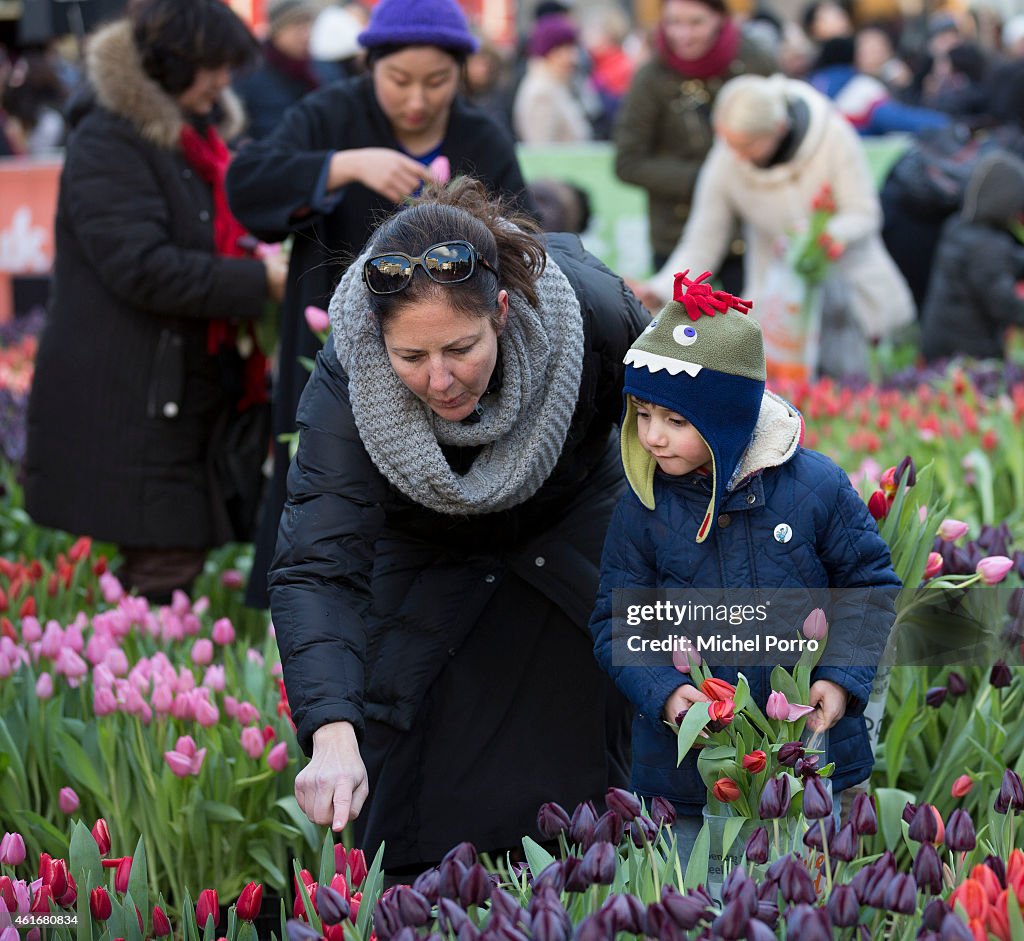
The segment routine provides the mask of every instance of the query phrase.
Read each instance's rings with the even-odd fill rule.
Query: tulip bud
[[[992,555],[981,559],[977,564],[975,568],[976,573],[981,576],[981,580],[987,585],[994,585],[1003,581],[1008,573],[1013,567],[1013,560],[1003,555]]]
[[[859,850],[859,837],[853,823],[849,822],[840,828],[835,840],[830,842],[829,849],[832,856],[839,861],[849,862],[857,857]]]
[[[295,918],[287,920],[286,927],[288,941],[322,941],[323,936],[309,925],[307,922]]]
[[[18,901],[13,882],[11,878],[5,874],[0,877],[0,902],[4,905],[7,912],[12,913],[18,911]]]
[[[677,820],[677,812],[675,806],[667,799],[661,796],[658,796],[652,799],[650,814],[655,823],[669,828]]]
[[[720,778],[714,784],[712,788],[712,793],[715,799],[723,803],[731,803],[737,800],[742,794],[736,782],[729,778]]]
[[[54,859],[44,882],[49,886],[55,900],[59,900],[63,895],[69,885],[69,875],[66,862],[62,859]]]
[[[537,823],[539,832],[543,838],[549,840],[557,838],[559,834],[569,828],[570,819],[568,814],[562,806],[553,802],[542,804],[538,812]]]
[[[641,849],[655,840],[657,833],[657,828],[649,818],[642,815],[636,818],[629,824],[628,829],[630,838],[636,848]],[[601,838],[602,822],[600,819],[594,833],[595,843]],[[611,838],[603,840],[617,846],[618,839]]]
[[[115,871],[114,886],[116,891],[122,895],[127,893],[132,864],[132,857],[127,856],[121,858],[117,863]]]
[[[249,882],[243,889],[236,903],[235,909],[237,918],[243,921],[251,921],[255,919],[260,911],[262,899],[262,885],[254,882]]]
[[[976,845],[976,836],[972,820],[968,812],[961,807],[952,812],[946,825],[944,837],[945,845],[952,851],[956,852],[973,850]]]
[[[20,866],[26,859],[26,847],[21,833],[14,833],[5,833],[0,843],[0,864],[5,864],[12,867]]]
[[[884,909],[901,914],[912,914],[916,911],[917,895],[917,886],[913,876],[903,873],[897,873],[891,880],[885,892]]]
[[[270,768],[276,772],[283,772],[288,765],[289,761],[287,742],[281,742],[271,748],[267,756],[267,763]]]
[[[168,917],[160,906],[154,906],[152,922],[153,935],[158,938],[172,935],[171,928]]]
[[[750,773],[755,774],[759,773],[764,770],[767,764],[767,754],[762,750],[754,750],[742,758],[742,767]]]
[[[779,882],[779,890],[785,900],[796,905],[802,904],[813,905],[818,898],[813,881],[802,863],[791,857],[789,857],[789,864],[783,868]]]
[[[957,778],[953,783],[951,787],[951,795],[955,798],[961,798],[971,791],[973,787],[973,780],[969,775],[965,774]]]
[[[575,808],[570,821],[569,837],[571,842],[578,845],[589,845],[592,839],[597,817],[592,804],[588,801],[580,804]]]
[[[337,925],[349,916],[349,904],[340,892],[328,885],[318,885],[316,895],[316,908],[322,921],[326,925]]]
[[[885,493],[880,490],[876,490],[870,496],[867,503],[867,507],[872,517],[877,521],[884,519],[887,515],[889,511],[889,503]]]
[[[769,851],[769,843],[767,829],[762,826],[758,826],[753,832],[746,844],[744,852],[746,858],[751,862],[757,864],[763,864],[767,862]]]
[[[438,904],[438,925],[442,932],[458,935],[463,925],[471,923],[466,913],[461,909],[457,903],[449,899],[443,898]]]
[[[692,892],[684,895],[672,886],[666,885],[662,889],[660,909],[674,924],[685,931],[691,931],[702,921],[707,921],[711,919],[710,904],[704,899]],[[648,925],[648,935],[652,926]]]
[[[1024,808],[1024,787],[1019,776],[1012,769],[1007,768],[1004,772],[999,791],[993,807],[999,814],[1006,814],[1010,808],[1018,812]]]
[[[922,578],[926,581],[931,580],[942,572],[944,564],[943,556],[937,552],[931,552],[928,556]]]
[[[53,900],[53,893],[51,887],[46,884],[41,884],[33,894],[29,911],[33,914],[50,914],[50,901]]]
[[[104,818],[98,818],[95,823],[91,831],[93,837],[97,845],[101,858],[109,854],[111,846],[111,840],[108,825]]]
[[[606,842],[595,842],[587,851],[583,858],[581,866],[581,875],[588,884],[597,885],[609,885],[613,882],[617,868],[617,854],[614,846]]]
[[[931,843],[922,843],[916,855],[913,864],[913,876],[918,886],[926,893],[936,895],[942,891],[942,864],[937,852]]]
[[[835,836],[835,825],[834,818],[830,815],[821,819],[815,820],[802,837],[804,845],[821,851],[824,847],[823,831],[829,843],[830,849]]]
[[[612,787],[607,790],[606,797],[607,807],[620,815],[624,821],[631,821],[643,812],[640,799],[634,794],[619,788]]]
[[[213,925],[215,929],[219,923],[219,902],[216,890],[212,889],[204,889],[200,893],[196,906],[196,917],[200,930],[204,930],[209,919],[213,918]]]
[[[436,904],[439,897],[440,873],[438,867],[424,872],[414,880],[412,887],[428,901],[431,905]]]
[[[72,814],[78,808],[80,803],[79,798],[75,791],[69,787],[64,787],[59,791],[58,800],[58,804],[59,808],[63,814],[68,815]]]
[[[721,912],[714,920],[712,924],[712,932],[715,937],[726,939],[740,939],[746,937],[747,927],[751,919],[750,913],[738,903],[726,903]]]
[[[90,911],[93,919],[99,921],[105,921],[110,918],[112,911],[112,902],[106,889],[101,887],[96,887],[90,893],[89,899]]]
[[[849,885],[836,885],[833,889],[828,901],[827,906],[834,925],[839,928],[852,927],[858,923],[860,915],[860,903],[853,888]]]
[[[995,688],[1004,688],[1009,686],[1012,681],[1012,674],[1009,668],[1005,662],[1001,660],[993,664],[990,673],[990,684]]]
[[[823,641],[827,636],[827,629],[828,627],[825,612],[820,608],[815,608],[807,617],[804,621],[802,627],[802,632],[804,637],[809,640]]]
[[[934,708],[939,708],[944,702],[947,695],[947,691],[946,687],[931,687],[926,691],[925,701],[928,706]]]
[[[906,455],[895,468],[894,479],[895,484],[898,485],[906,472],[906,487],[910,488],[916,485],[916,467],[911,456]]]
[[[362,884],[368,873],[368,867],[363,849],[353,849],[348,853],[349,885],[354,888]]]
[[[946,687],[950,696],[959,697],[967,693],[968,689],[966,681],[962,675],[955,671],[951,671],[947,677]]]
[[[762,792],[758,813],[761,819],[772,819],[784,817],[788,814],[791,798],[789,779],[785,774],[768,779]]]
[[[832,813],[833,803],[831,794],[822,778],[815,776],[806,780],[803,793],[803,814],[808,819],[820,819],[828,816]]]
[[[786,767],[794,767],[797,761],[804,756],[805,749],[802,743],[798,742],[789,742],[784,744],[778,749],[777,758],[780,764]]]
[[[467,909],[472,905],[483,906],[490,897],[492,884],[486,870],[478,861],[472,865],[464,874],[460,881],[458,898],[463,907]]]
[[[911,840],[921,843],[934,843],[937,835],[937,823],[930,805],[923,804],[918,806],[910,823],[908,834]]]
[[[949,518],[942,521],[938,530],[938,535],[941,540],[949,542],[953,542],[960,538],[968,532],[968,524],[959,520]]]

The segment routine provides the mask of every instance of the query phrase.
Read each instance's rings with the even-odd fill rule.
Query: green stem
[[[827,829],[824,823],[824,818],[818,822],[822,838],[822,846],[824,855],[826,875],[826,887],[830,895],[831,893],[833,884],[830,857],[828,846]]]

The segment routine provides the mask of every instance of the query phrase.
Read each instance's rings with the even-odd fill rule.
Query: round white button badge
[[[785,544],[791,540],[792,536],[792,528],[786,523],[777,525],[774,531],[774,537],[777,542]]]

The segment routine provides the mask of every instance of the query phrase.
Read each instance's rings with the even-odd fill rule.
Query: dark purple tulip
[[[286,927],[288,941],[322,941],[322,935],[311,927],[307,922],[299,919],[292,918],[287,920]]]
[[[996,812],[1004,814],[1010,809],[1017,811],[1024,810],[1024,787],[1018,774],[1008,767],[1004,772],[995,805]]]
[[[822,836],[822,825],[831,850],[832,842],[835,836],[835,825],[834,818],[830,815],[826,817],[815,821],[807,830],[802,839],[805,846],[819,850],[823,850],[824,846],[824,842]]]
[[[524,913],[517,900],[506,890],[500,887],[493,887],[491,895],[491,910],[493,915],[502,917],[514,924]]]
[[[836,885],[833,889],[828,901],[828,909],[835,927],[851,927],[858,922],[860,915],[860,904],[855,891],[850,885]]]
[[[575,941],[613,941],[613,935],[605,921],[595,915],[591,915],[584,918],[577,927],[574,936]]]
[[[921,804],[917,808],[910,823],[908,833],[910,839],[920,843],[934,843],[937,836],[937,820],[930,804]]]
[[[743,885],[750,881],[742,867],[737,867],[730,870],[725,878],[720,890],[723,903],[729,903],[735,899]]]
[[[872,871],[870,867],[864,867],[857,872],[850,881],[849,885],[855,892],[861,904],[866,904],[870,881],[872,876]]]
[[[559,803],[550,802],[542,804],[538,812],[537,823],[539,832],[544,839],[556,839],[561,832],[568,830],[571,821],[567,812]]]
[[[468,909],[470,905],[481,906],[490,898],[492,886],[489,876],[486,870],[480,863],[476,863],[466,871],[460,882],[459,889],[459,900],[463,907]]]
[[[944,841],[947,847],[954,852],[961,851],[968,851],[974,849],[977,841],[973,822],[968,812],[961,808],[957,808],[950,816],[945,827]]]
[[[922,928],[919,931],[915,937],[915,941],[941,941],[941,935],[939,932]]]
[[[457,935],[457,941],[478,941],[481,935],[480,931],[469,919],[460,925]]]
[[[880,868],[874,870],[869,878],[863,903],[877,909],[884,909],[886,905],[886,893],[894,875]]]
[[[840,828],[834,840],[830,839],[829,850],[832,857],[840,861],[848,862],[858,857],[859,849],[859,839],[853,824],[849,822]]]
[[[788,812],[791,800],[789,778],[783,774],[769,779],[765,784],[759,805],[759,815],[761,819],[772,819],[784,817]]]
[[[337,925],[349,916],[349,905],[346,899],[329,885],[318,886],[316,895],[317,909],[321,919],[327,925]]]
[[[803,744],[799,742],[789,742],[782,745],[777,752],[777,759],[781,765],[788,767],[793,767],[799,759],[803,757],[805,750]]]
[[[410,926],[404,927],[392,937],[391,941],[419,941],[419,936],[417,930]]]
[[[778,884],[777,879],[771,878],[767,873],[762,879],[758,885],[758,900],[776,902],[778,893]]]
[[[579,845],[589,845],[592,840],[594,828],[597,820],[597,815],[592,804],[588,801],[577,806],[572,815],[570,822],[569,836],[572,843]]]
[[[896,466],[894,476],[894,482],[898,486],[903,477],[906,472],[906,487],[910,488],[916,485],[916,467],[911,455],[906,455]]]
[[[779,890],[783,898],[792,904],[804,903],[812,906],[818,897],[812,880],[803,864],[795,860],[791,860],[790,864],[783,870],[779,883]]]
[[[420,874],[413,883],[413,888],[422,895],[433,905],[437,902],[439,896],[440,874],[439,869],[435,867]]]
[[[766,875],[766,880],[777,884],[781,878],[782,874],[794,858],[791,853],[777,859],[769,866]]]
[[[932,687],[927,690],[925,698],[926,704],[932,708],[939,708],[945,701],[948,692],[945,686],[939,687]]]
[[[779,909],[777,903],[773,900],[758,900],[757,907],[754,917],[773,929],[778,921],[779,913]]]
[[[916,911],[917,895],[917,885],[913,876],[905,873],[899,873],[890,880],[885,893],[884,908],[888,910],[902,914],[912,914]]]
[[[948,906],[943,900],[936,898],[928,902],[925,906],[922,912],[922,927],[928,930],[935,931],[940,931],[943,920],[950,910]]]
[[[374,911],[373,920],[376,932],[379,938],[389,941],[405,926],[401,914],[393,901],[393,893],[385,893],[378,901]]]
[[[767,862],[769,851],[769,843],[767,831],[765,827],[761,826],[756,828],[748,840],[745,847],[744,854],[747,859],[756,864],[763,864]]]
[[[747,941],[775,941],[776,937],[775,931],[762,921],[755,919],[748,923],[746,937]]]
[[[727,941],[736,941],[746,936],[747,928],[752,916],[738,901],[726,904],[721,912],[714,920],[712,924],[712,931],[715,936],[723,938]]]
[[[608,788],[606,795],[606,803],[608,808],[616,812],[626,821],[630,821],[642,813],[642,805],[640,799],[634,794],[619,788]]]
[[[947,677],[946,687],[950,696],[957,697],[965,695],[968,690],[967,682],[961,674],[955,671],[951,671]]]
[[[820,755],[806,755],[797,761],[794,767],[794,773],[798,776],[804,778],[812,777],[817,775],[817,771],[820,761]]]
[[[582,877],[588,884],[599,885],[610,885],[614,880],[617,869],[617,855],[615,847],[611,844],[606,842],[595,842],[587,851],[583,858],[580,868]]]
[[[787,913],[786,924],[786,937],[795,941],[832,941],[833,934],[827,909],[813,907],[809,904],[797,904]]]
[[[823,779],[816,776],[806,780],[803,793],[803,814],[808,819],[820,819],[832,815],[833,805],[832,796]]]
[[[652,819],[656,824],[668,827],[672,825],[677,818],[677,812],[672,802],[663,797],[659,796],[652,800],[650,811],[650,815]]]
[[[514,924],[504,917],[494,915],[488,922],[485,930],[481,935],[481,939],[485,938],[489,941],[530,941],[527,935]]]
[[[938,895],[942,889],[942,864],[937,852],[931,843],[922,843],[916,855],[913,864],[913,876],[920,889],[927,894]]]
[[[560,917],[557,913],[548,909],[543,909],[534,916],[532,921],[531,934],[534,941],[566,941],[570,938],[571,926],[564,917]]]
[[[478,857],[477,851],[471,842],[463,842],[458,844],[446,853],[442,860],[442,864],[449,859],[456,859],[468,868],[478,861]]]
[[[636,896],[629,894],[614,894],[608,898],[602,908],[610,914],[613,931],[639,935],[643,934],[646,921],[646,910],[643,904]]]
[[[1012,681],[1012,674],[1009,668],[1005,662],[1000,660],[993,664],[990,673],[990,684],[996,688],[1004,688],[1009,686]]]
[[[459,888],[463,878],[469,867],[458,859],[446,857],[439,866],[438,894],[440,898],[459,899]]]
[[[607,842],[617,846],[622,837],[624,829],[623,819],[614,810],[607,810],[598,820],[592,829],[590,839],[582,845],[589,846],[597,842]]]
[[[458,903],[448,898],[443,898],[439,901],[437,914],[438,924],[442,931],[457,934],[464,924],[471,924],[468,916]]]
[[[986,866],[992,870],[1002,888],[1006,888],[1006,866],[1005,861],[998,857],[993,855],[988,855],[983,862]]]
[[[918,810],[918,805],[908,801],[904,807],[901,816],[904,822],[906,822],[909,826],[912,822]]]
[[[669,912],[663,903],[653,903],[647,907],[645,918],[645,934],[650,937],[659,939],[670,936],[675,932],[681,932],[682,930],[676,920]]]
[[[942,922],[940,933],[941,941],[974,941],[974,935],[960,917],[952,912],[947,912]]]
[[[672,886],[664,886],[662,890],[660,906],[667,916],[680,928],[686,931],[691,931],[702,921],[710,920],[712,916],[707,900],[693,892],[684,895]],[[653,937],[658,937],[656,933],[651,931],[649,919],[646,933]],[[648,919],[650,917],[651,905],[648,909]]]
[[[581,859],[575,856],[570,856],[560,862],[564,879],[565,891],[576,893],[585,892],[591,883],[584,874]]]
[[[539,874],[535,878],[533,884],[533,890],[535,893],[542,888],[550,888],[559,894],[565,889],[565,872],[563,867],[560,862],[556,861],[551,863]]]

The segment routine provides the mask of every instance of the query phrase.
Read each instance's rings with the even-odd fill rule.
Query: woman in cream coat
[[[845,247],[832,272],[843,287],[850,319],[863,337],[873,341],[914,320],[913,300],[907,285],[886,250],[880,237],[882,214],[874,183],[857,133],[826,98],[805,83],[778,76],[766,77],[749,75],[734,79],[722,88],[712,114],[716,140],[698,178],[693,209],[680,240],[665,265],[648,282],[650,300],[671,297],[674,273],[688,268],[697,273],[706,270],[716,271],[726,253],[736,219],[746,229],[745,296],[755,301],[755,316],[768,270],[787,241],[807,226],[814,199],[828,183],[837,208],[827,225],[828,235]],[[829,343],[827,320],[822,343]]]

